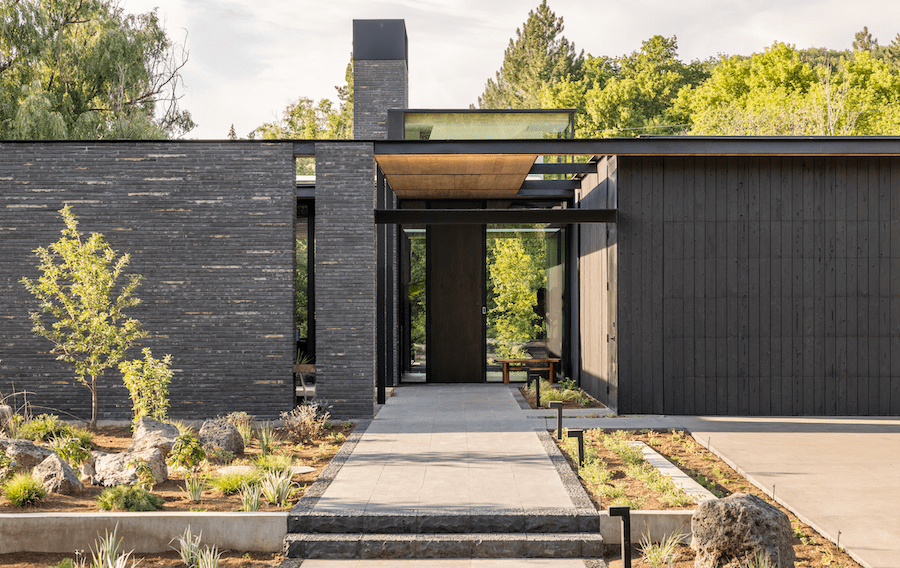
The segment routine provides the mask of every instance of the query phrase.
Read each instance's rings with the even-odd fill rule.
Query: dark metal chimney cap
[[[408,41],[404,19],[374,19],[372,20],[353,20],[353,59],[358,60],[401,60],[408,61]]]

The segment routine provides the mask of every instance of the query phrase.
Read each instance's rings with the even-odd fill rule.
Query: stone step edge
[[[320,559],[390,559],[413,558],[602,558],[604,540],[599,533],[531,533],[487,534],[481,533],[459,534],[414,534],[406,535],[384,534],[290,534],[285,537],[284,550],[285,556],[289,558]]]
[[[371,512],[353,510],[315,510],[302,514],[291,513],[288,517],[287,533],[348,534],[453,534],[469,532],[480,533],[537,533],[556,534],[587,532],[598,532],[600,528],[600,512],[594,509],[573,509],[495,510],[455,511],[443,509],[402,510]]]

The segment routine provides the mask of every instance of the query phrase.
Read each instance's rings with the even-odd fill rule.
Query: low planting
[[[640,449],[632,445],[628,433],[621,431],[605,432],[601,430],[587,430],[585,434],[585,448],[584,463],[579,472],[582,481],[595,502],[604,506],[628,506],[634,509],[693,508],[697,503],[670,479],[644,460]],[[562,449],[573,461],[577,461],[577,443],[575,439],[563,435]]]
[[[98,507],[102,510],[111,511],[153,511],[162,509],[165,501],[160,497],[140,487],[125,485],[106,488],[100,495],[97,500]]]
[[[0,453],[0,512],[22,512],[35,507],[42,512],[95,512],[99,510],[176,510],[187,511],[283,510],[291,507],[332,458],[353,428],[353,423],[332,424],[326,413],[304,410],[288,429],[267,424],[258,429],[250,428],[251,437],[242,454],[235,456],[227,452],[206,452],[197,438],[197,431],[186,423],[177,424],[181,433],[168,457],[169,480],[154,485],[150,467],[141,460],[133,460],[126,465],[137,477],[133,487],[122,487],[111,490],[87,484],[84,491],[68,495],[52,494],[41,496],[42,487],[28,476],[16,478],[9,493],[5,488],[13,474],[11,461],[5,453]],[[132,443],[129,428],[106,426],[79,435],[79,430],[49,414],[36,419],[19,421],[38,441],[34,443],[53,449],[78,472],[81,464],[88,458],[96,438],[96,450],[109,453],[123,452]],[[293,467],[310,465],[313,471],[295,474]],[[229,415],[237,422],[244,423],[246,412]],[[231,465],[238,469],[220,472],[219,468]]]
[[[562,401],[566,407],[589,408],[603,406],[576,385],[575,380],[568,379],[552,385],[549,381],[539,378],[540,384],[540,390],[541,398],[539,407],[548,409],[550,401]],[[535,382],[520,388],[523,395],[530,404],[535,408]]]
[[[3,488],[4,495],[10,502],[13,506],[22,507],[36,504],[46,498],[48,493],[40,483],[32,477],[29,472],[14,474],[6,483]]]

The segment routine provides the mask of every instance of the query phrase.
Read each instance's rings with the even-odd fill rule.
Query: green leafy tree
[[[537,290],[546,284],[546,244],[544,239],[524,238],[518,236],[493,238],[488,242],[488,274],[489,278],[488,319],[489,335],[497,341],[499,355],[506,357],[525,357],[522,345],[543,333],[543,324],[536,325],[534,307],[537,301]]]
[[[123,380],[129,392],[133,407],[133,421],[135,425],[140,417],[145,416],[162,421],[166,419],[169,405],[169,394],[168,387],[174,374],[170,368],[172,357],[168,354],[161,359],[153,358],[150,348],[143,348],[143,360],[122,361],[118,366],[123,375]]]
[[[658,134],[675,133],[684,129],[678,118],[670,113],[671,104],[682,88],[700,83],[709,76],[706,63],[696,61],[689,64],[682,63],[677,56],[677,40],[656,35],[643,42],[640,50],[616,59],[588,57],[584,77],[581,81],[567,80],[544,88],[541,93],[543,107],[576,108],[576,137],[636,136],[645,133]]]
[[[116,366],[136,340],[147,336],[138,320],[125,314],[126,310],[141,303],[132,293],[142,280],[139,275],[130,275],[122,285],[118,283],[130,261],[128,253],[120,256],[106,243],[102,234],[93,233],[85,240],[78,231],[76,220],[68,204],[60,212],[66,226],[59,241],[34,251],[39,260],[40,277],[35,281],[23,276],[21,283],[38,299],[40,311],[30,313],[34,333],[53,342],[51,353],[57,354],[57,359],[73,364],[77,379],[90,390],[92,402],[91,426],[96,427],[98,415],[98,381],[106,369]]]
[[[500,69],[496,74],[496,79],[488,79],[484,92],[478,99],[478,107],[483,108],[541,108],[541,88],[566,79],[578,81],[582,78],[584,58],[583,51],[577,54],[574,45],[562,35],[564,26],[562,17],[557,17],[544,0],[535,10],[531,10],[522,28],[516,29],[516,37],[510,40]]]
[[[178,136],[195,127],[189,113],[179,108],[181,82],[180,71],[187,62],[186,52],[171,41],[161,26],[155,11],[139,15],[127,15],[114,0],[4,0],[0,5],[0,139],[154,139]]]
[[[813,67],[794,46],[777,43],[764,52],[745,57],[726,58],[715,67],[709,80],[695,87],[682,89],[670,113],[691,124],[690,133],[702,135],[887,135],[900,133],[900,75],[889,63],[874,57],[870,51],[856,51],[849,60],[842,57],[832,64]]]

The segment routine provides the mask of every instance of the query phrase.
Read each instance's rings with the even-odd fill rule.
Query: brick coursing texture
[[[132,255],[129,271],[145,276],[135,295],[144,301],[132,312],[152,335],[141,343],[158,355],[172,353],[176,372],[170,388],[171,417],[198,419],[241,409],[261,417],[273,417],[292,406],[294,221],[296,205],[291,143],[231,142],[131,142],[97,143],[28,142],[0,144],[0,388],[2,395],[29,390],[30,404],[59,410],[83,418],[90,418],[90,392],[75,381],[71,367],[48,353],[51,343],[32,334],[28,313],[38,305],[18,279],[39,276],[33,249],[56,242],[64,225],[57,211],[69,202],[83,233],[102,232],[115,251]],[[128,419],[132,406],[117,370],[107,370],[99,393],[100,419]]]
[[[331,412],[337,418],[372,418],[374,411],[375,384],[376,272],[374,209],[374,145],[370,142],[318,142],[316,146],[316,277],[315,282],[316,304],[316,344],[317,398],[326,400],[333,405]]]
[[[408,93],[407,62],[403,60],[354,60],[354,137],[359,140],[379,140],[387,138],[387,110],[408,108]]]

